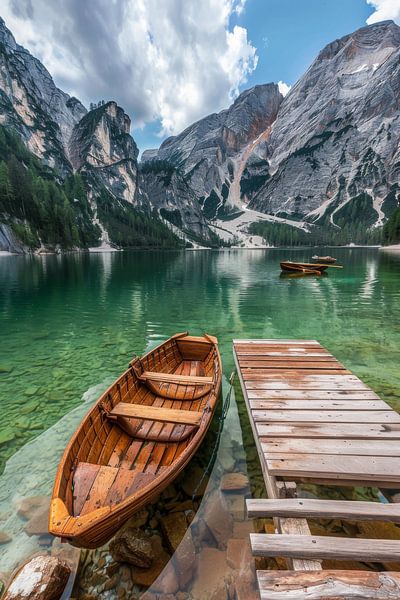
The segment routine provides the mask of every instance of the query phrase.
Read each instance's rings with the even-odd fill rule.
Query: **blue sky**
[[[326,44],[369,23],[392,18],[400,25],[400,0],[93,0],[86,2],[77,0],[2,0],[1,15],[17,40],[46,66],[58,86],[69,94],[77,97],[88,107],[91,102],[115,100],[132,119],[132,132],[140,150],[159,146],[166,137],[176,134],[198,119],[227,107],[240,92],[254,85],[273,81],[293,85]]]

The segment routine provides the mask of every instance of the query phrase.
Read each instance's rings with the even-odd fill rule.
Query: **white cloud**
[[[158,119],[161,123],[161,134],[174,134],[206,114],[225,108],[257,65],[256,50],[247,37],[247,30],[240,26],[230,27],[230,16],[243,12],[246,0],[93,0],[89,3],[78,0],[5,0],[2,15],[19,43],[26,47],[43,62],[62,89],[88,103],[102,99],[116,99],[131,116],[136,127]]]
[[[291,86],[282,81],[279,81],[278,84],[278,88],[280,92],[284,97],[287,95],[291,88]]]
[[[370,24],[386,20],[392,20],[399,24],[400,24],[400,0],[367,0],[367,3],[375,8],[375,12],[367,19],[367,23]]]

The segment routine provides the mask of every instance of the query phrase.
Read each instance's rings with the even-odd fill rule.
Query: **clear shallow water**
[[[125,368],[133,352],[140,353],[177,331],[188,328],[192,333],[211,332],[219,337],[224,369],[227,377],[233,368],[231,342],[233,338],[248,337],[316,338],[396,408],[400,409],[399,341],[400,255],[389,255],[373,249],[320,249],[321,254],[333,253],[345,266],[344,270],[332,269],[327,277],[281,278],[279,267],[280,259],[307,260],[312,252],[279,250],[210,251],[177,253],[121,253],[36,257],[0,257],[0,399],[2,410],[0,425],[0,456],[3,462],[13,455],[0,479],[0,528],[13,538],[0,552],[0,571],[8,571],[32,552],[43,549],[43,537],[25,535],[25,521],[14,512],[20,498],[49,494],[59,456],[80,418],[105,386]],[[233,404],[210,481],[211,491],[204,498],[194,524],[206,518],[210,505],[214,505],[221,474],[233,466],[226,466],[227,457],[235,453],[235,469],[249,473],[253,495],[263,494],[262,480],[239,388],[236,382],[240,422]],[[204,547],[196,556],[198,575],[193,583],[194,597],[205,599],[204,585],[225,585],[223,581],[208,583],[207,560],[217,560],[222,579],[233,574],[223,554],[201,542]],[[236,521],[228,537],[247,539],[252,524],[236,513],[243,502],[238,497],[233,512]],[[106,600],[117,596],[111,592],[97,597]],[[95,555],[91,558],[98,578],[98,566]],[[245,456],[242,449],[240,426],[245,440]]]
[[[82,394],[92,386],[117,375],[125,368],[133,353],[141,353],[148,347],[178,331],[188,329],[192,333],[209,332],[219,337],[225,374],[229,374],[233,367],[231,344],[233,338],[259,337],[316,338],[394,406],[400,409],[400,372],[398,367],[400,355],[400,255],[390,255],[374,249],[321,249],[336,256],[346,266],[343,270],[331,269],[326,277],[280,278],[279,259],[307,260],[313,252],[306,250],[245,250],[154,253],[141,252],[35,257],[0,257],[0,398],[2,409],[0,428],[0,447],[1,473],[5,460],[30,439],[44,431],[81,402]]]

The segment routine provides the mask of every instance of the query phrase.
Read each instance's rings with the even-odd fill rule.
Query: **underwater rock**
[[[4,444],[11,441],[15,439],[15,435],[13,432],[9,431],[2,431],[4,432],[0,432],[0,445]]]
[[[178,579],[180,588],[184,590],[193,577],[196,564],[196,554],[191,532],[189,529],[184,538],[175,551],[173,558],[173,562]]]
[[[136,528],[128,527],[117,533],[110,543],[110,552],[114,560],[118,562],[125,562],[143,568],[148,568],[153,564],[154,556],[152,545],[148,537],[143,532]]]
[[[230,583],[229,570],[226,561],[226,555],[224,551],[209,547],[204,547],[199,554],[197,575],[194,583],[191,592],[193,598],[201,598],[201,600],[222,600],[227,598],[227,589]]]
[[[6,591],[3,600],[58,600],[61,596],[66,585],[71,571],[67,564],[55,557],[49,556],[36,556],[27,563],[19,570]]]
[[[5,544],[11,541],[12,539],[6,532],[2,531],[0,531],[0,545],[3,544]]]
[[[26,396],[31,396],[35,395],[39,391],[39,387],[37,386],[32,385],[27,388],[24,393],[25,393]]]
[[[191,497],[194,495],[198,497],[203,495],[206,489],[208,481],[208,477],[204,477],[204,471],[200,466],[196,466],[187,473],[180,483],[183,490],[187,495]]]
[[[141,509],[136,513],[129,519],[124,527],[124,529],[128,527],[135,528],[139,528],[145,525],[146,524],[149,517],[149,512],[145,509]]]
[[[162,598],[167,598],[167,595],[172,594],[172,598],[174,598],[179,589],[179,584],[175,570],[171,562],[170,564],[167,564],[165,568],[157,580],[152,584],[152,590],[157,593],[158,592],[162,594]]]
[[[222,448],[220,452],[218,454],[218,460],[221,465],[226,472],[232,471],[235,465],[235,460],[232,454],[232,453],[231,449],[226,448]]]
[[[162,542],[161,537],[157,535],[153,535],[149,539],[151,543],[154,559],[150,568],[146,569],[136,567],[132,569],[132,578],[134,583],[140,585],[148,587],[154,582],[166,566],[170,559],[169,555],[162,546]],[[167,590],[163,590],[166,594]]]
[[[204,514],[204,520],[215,541],[220,549],[226,549],[227,540],[231,537],[233,526],[233,519],[229,512],[225,499],[219,491],[215,491],[207,498],[207,502]]]
[[[223,476],[221,483],[221,490],[225,492],[237,491],[246,489],[249,485],[249,481],[246,475],[242,473],[238,472],[239,473],[228,473]]]
[[[168,547],[173,553],[177,548],[185,535],[187,528],[187,521],[184,512],[178,512],[174,513],[168,514],[161,518],[161,527],[167,542]]]

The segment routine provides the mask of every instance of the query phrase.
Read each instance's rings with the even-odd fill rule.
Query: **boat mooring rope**
[[[194,502],[198,490],[201,486],[213,463],[215,459],[215,456],[219,446],[219,442],[221,437],[223,428],[223,424],[228,412],[230,405],[231,397],[235,375],[235,372],[233,371],[230,376],[229,380],[230,386],[228,391],[223,402],[222,412],[219,418],[219,423],[218,430],[215,443],[210,459],[204,472],[196,487],[193,492],[192,497],[192,502]]]

